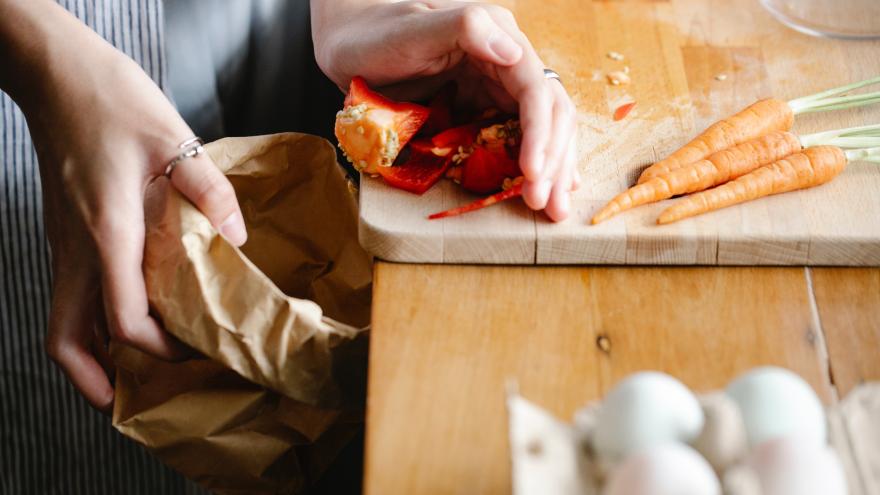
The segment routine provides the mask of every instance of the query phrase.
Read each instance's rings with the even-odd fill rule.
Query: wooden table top
[[[820,268],[570,267],[409,265],[380,262],[375,267],[372,334],[371,338],[364,489],[366,494],[509,493],[510,473],[504,383],[516,378],[521,394],[564,419],[589,401],[599,399],[617,380],[637,370],[653,369],[669,372],[699,392],[722,387],[736,375],[756,365],[773,364],[790,368],[806,379],[828,405],[836,401],[861,382],[880,378],[880,268]],[[842,81],[880,72],[877,45],[812,39],[781,27],[771,46],[749,44],[748,32],[758,24],[765,30],[773,21],[754,1],[737,2],[736,16],[711,17],[712,2],[690,0],[594,3],[620,10],[632,8],[650,14],[658,27],[635,35],[649,36],[658,29],[670,29],[671,17],[687,26],[680,43],[697,58],[720,49],[734,59],[739,49],[764,57],[778,57],[784,43],[792,53],[823,57],[830,72],[842,70]],[[587,1],[500,1],[515,11],[521,26],[541,50],[548,8],[559,13],[555,19],[570,29],[595,27],[578,8]],[[789,73],[770,75],[776,87],[797,86],[802,63],[792,58]],[[880,493],[880,470],[862,475],[864,493]],[[827,127],[845,126],[853,116],[828,116]],[[622,36],[606,27],[595,34],[599,40]],[[658,100],[670,88],[657,86]]]

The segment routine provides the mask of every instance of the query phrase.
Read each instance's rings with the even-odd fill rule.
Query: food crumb
[[[614,121],[619,121],[626,117],[630,112],[633,108],[637,102],[630,102],[625,104],[624,104],[617,108],[614,113],[613,118]]]
[[[629,66],[624,66],[623,70],[624,74],[628,74],[627,75],[630,73],[630,69]]]
[[[726,74],[722,73],[717,75],[713,78],[718,81],[722,81],[726,80],[728,76]]]
[[[607,77],[609,83],[615,86],[621,85],[625,85],[630,83],[630,78],[627,74],[622,71],[615,71],[608,74]]]
[[[620,53],[615,51],[610,51],[607,53],[607,57],[613,60],[620,61],[624,60],[624,56]]]
[[[536,457],[541,455],[543,451],[543,447],[541,441],[537,439],[533,439],[527,443],[526,448],[527,452],[531,455]]]

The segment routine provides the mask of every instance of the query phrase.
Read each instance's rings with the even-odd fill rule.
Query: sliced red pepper
[[[410,143],[407,160],[398,165],[378,168],[379,173],[387,183],[393,187],[417,194],[422,194],[435,184],[444,174],[451,163],[451,157],[438,156],[431,152],[432,147],[429,140],[415,140]]]
[[[350,89],[345,101],[345,108],[337,114],[335,129],[336,136],[347,157],[358,169],[371,173],[377,173],[379,168],[391,165],[397,155],[422,126],[428,118],[430,110],[423,106],[411,103],[395,102],[371,90],[362,77],[354,77],[351,82]]]
[[[366,103],[369,108],[387,109],[395,113],[395,128],[401,148],[414,136],[429,117],[430,110],[422,105],[406,102],[396,102],[370,89],[365,80],[361,76],[356,76],[351,80],[350,89],[345,101],[346,106]]]
[[[428,219],[437,219],[451,217],[478,210],[508,199],[521,196],[522,192],[522,183],[518,182],[509,189],[496,193],[484,198],[479,199],[471,203],[444,211],[429,215]]]
[[[431,138],[436,154],[443,156],[450,152],[456,153],[459,147],[466,149],[470,148],[475,142],[480,130],[480,126],[476,123],[472,123],[448,129],[438,134]]]
[[[482,194],[494,192],[501,188],[504,179],[511,178],[521,175],[516,157],[512,157],[506,148],[491,150],[483,146],[475,146],[469,156],[463,163],[461,181],[461,186],[466,190],[476,193]]]
[[[455,82],[448,82],[442,87],[429,104],[430,115],[420,131],[421,135],[433,136],[453,127],[453,109],[457,88]]]
[[[613,121],[619,121],[626,117],[630,112],[636,104],[636,102],[631,102],[622,105],[615,110],[613,117]]]

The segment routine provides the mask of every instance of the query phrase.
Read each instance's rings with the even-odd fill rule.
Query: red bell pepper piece
[[[613,120],[617,121],[621,120],[627,116],[636,104],[636,102],[631,102],[622,105],[616,109],[613,116]]]
[[[443,156],[451,152],[454,154],[458,152],[459,147],[466,150],[470,148],[475,142],[480,130],[480,125],[473,123],[447,129],[431,138],[431,142],[435,148],[434,153]]]
[[[433,136],[453,127],[453,109],[457,88],[455,82],[448,82],[442,87],[429,104],[430,115],[420,131],[420,135]]]
[[[389,167],[382,167],[377,170],[387,183],[393,187],[401,189],[417,194],[422,194],[435,184],[444,174],[451,163],[451,156],[438,156],[433,153],[430,140],[415,140],[410,143],[408,158],[403,163]]]
[[[477,200],[471,203],[465,205],[429,215],[428,219],[437,219],[460,215],[466,213],[478,210],[505,200],[522,195],[522,182],[520,181],[508,189]]]
[[[351,81],[349,92],[345,100],[345,106],[354,106],[365,103],[371,109],[385,109],[394,113],[395,130],[398,135],[398,139],[401,148],[414,136],[429,117],[431,111],[422,105],[406,102],[396,102],[370,89],[365,80],[359,76],[355,76]]]
[[[521,175],[516,156],[510,156],[509,150],[504,147],[492,150],[484,146],[475,146],[469,156],[463,163],[461,181],[461,185],[465,190],[482,194],[494,192],[501,188],[504,179],[511,178]]]
[[[423,106],[411,103],[395,102],[371,90],[362,77],[354,77],[351,82],[349,92],[345,100],[345,107],[336,116],[335,133],[338,141],[346,156],[358,169],[371,173],[378,173],[379,168],[389,166],[393,163],[400,151],[418,131],[428,118],[430,110]]]

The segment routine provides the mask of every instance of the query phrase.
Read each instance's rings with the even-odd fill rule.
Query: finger
[[[536,210],[541,210],[545,208],[551,192],[553,184],[550,180],[542,178],[536,181],[525,180],[523,183],[522,195],[523,199],[529,208]]]
[[[543,63],[525,39],[523,38],[525,45],[524,54],[520,62],[510,67],[496,68],[498,80],[507,91],[518,102],[523,137],[520,155],[520,167],[527,181],[536,182],[541,177],[544,166],[544,154],[551,130],[553,106],[553,100],[547,88],[543,72]]]
[[[246,242],[247,234],[242,215],[232,185],[206,154],[182,161],[174,169],[171,174],[171,183],[198,208],[211,222],[222,236],[235,246],[240,246]]]
[[[99,296],[94,309],[95,318],[94,333],[95,337],[92,347],[92,353],[97,361],[101,366],[112,384],[115,380],[116,368],[109,351],[109,331],[107,327],[105,311],[103,305],[100,301],[101,299]]]
[[[97,297],[93,288],[85,287],[74,287],[70,284],[56,282],[49,319],[49,331],[44,345],[47,354],[62,370],[79,393],[96,409],[108,414],[112,407],[114,392],[107,375],[102,367],[89,351],[93,335],[95,302]],[[80,277],[79,281],[87,280],[89,277]]]
[[[579,168],[577,148],[577,135],[575,131],[570,139],[565,158],[565,168],[570,172],[570,190],[575,191],[580,188],[582,179]]]
[[[557,222],[564,220],[568,217],[570,208],[571,180],[571,171],[565,168],[553,186],[545,210],[545,212],[550,219]]]
[[[157,357],[170,360],[182,358],[186,353],[186,348],[164,330],[149,314],[149,307],[142,269],[144,242],[144,228],[142,198],[116,198],[117,210],[102,219],[96,233],[97,243],[102,273],[102,291],[107,325],[111,338],[122,343],[131,345]]]
[[[425,20],[426,26],[418,27],[421,40],[435,40],[430,49],[438,54],[451,52],[458,49],[479,60],[504,66],[508,66],[517,63],[523,55],[523,50],[519,43],[498,24],[483,6],[475,5],[468,5],[460,8],[435,10],[433,16],[426,16]]]
[[[569,146],[572,144],[572,135],[575,129],[574,107],[561,84],[555,80],[547,80],[546,85],[554,97],[553,118],[553,126],[550,139],[545,154],[545,168],[542,176],[554,182],[568,163],[565,161]]]

